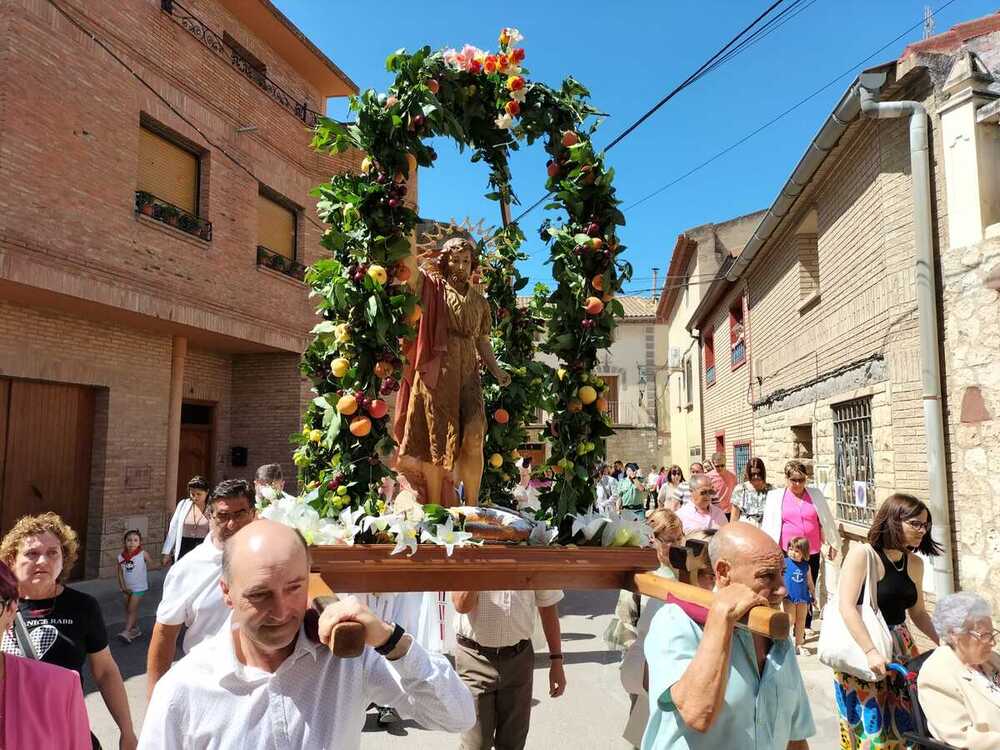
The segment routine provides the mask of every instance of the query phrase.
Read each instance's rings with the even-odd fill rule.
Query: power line
[[[790,19],[785,14],[801,5],[804,0],[794,0],[791,5],[747,37],[747,34],[785,0],[777,0],[758,16],[695,71],[668,93],[664,97],[617,136],[604,149],[605,153],[619,143],[680,92],[733,58]],[[514,219],[512,223],[517,223],[551,196],[550,191],[537,200]],[[784,20],[777,27],[772,25],[784,16]],[[802,7],[792,17],[806,8]],[[816,0],[809,0],[807,7]]]
[[[920,21],[910,26],[901,33],[866,57],[770,120],[764,123],[738,140],[676,178],[658,188],[651,193],[626,207],[625,211],[631,210],[699,171],[747,141],[765,129],[771,126],[823,92],[883,51],[897,42],[914,29],[925,24],[923,16]],[[931,13],[936,14],[957,0],[948,0]]]

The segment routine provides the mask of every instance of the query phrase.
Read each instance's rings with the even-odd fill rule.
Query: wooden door
[[[212,431],[210,426],[196,425],[182,425],[180,436],[177,489],[178,499],[185,496],[187,492],[187,483],[192,477],[199,475],[205,478],[211,485],[212,445]]]
[[[0,416],[7,415],[0,427],[3,448],[0,452],[0,475],[3,484],[0,490],[0,529],[6,531],[23,515],[52,511],[58,513],[78,534],[81,544],[80,558],[70,574],[71,579],[82,577],[90,491],[91,454],[94,423],[95,391],[89,388],[73,385],[10,380],[0,390],[0,400],[6,400],[5,408],[0,407]]]

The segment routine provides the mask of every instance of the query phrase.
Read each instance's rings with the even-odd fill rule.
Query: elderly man
[[[682,523],[684,533],[688,534],[700,531],[716,531],[726,524],[728,520],[725,515],[714,502],[716,494],[712,481],[706,474],[698,474],[691,477],[689,484],[691,495],[691,502],[685,503],[675,512]]]
[[[723,513],[729,518],[731,513],[731,504],[732,494],[738,482],[737,476],[726,469],[726,462],[725,453],[717,452],[712,455],[712,468],[707,474],[711,479],[716,492],[715,502]]]
[[[319,618],[317,631],[312,638],[304,624],[308,605],[309,554],[302,536],[292,528],[261,519],[235,535],[225,546],[221,590],[232,617],[217,635],[199,645],[167,673],[157,685],[145,717],[139,747],[151,750],[268,748],[272,750],[348,750],[359,747],[368,704],[389,705],[428,728],[459,732],[473,726],[475,714],[471,695],[442,655],[430,655],[397,625],[385,623],[353,597],[331,604]],[[367,647],[359,658],[336,658],[329,648],[334,626],[347,620],[363,624]]]
[[[170,667],[174,659],[177,641],[182,625],[187,627],[183,644],[185,654],[201,641],[215,634],[226,621],[228,614],[219,586],[222,570],[223,546],[226,540],[253,520],[255,514],[254,493],[244,479],[222,481],[209,496],[206,506],[210,530],[204,541],[171,568],[166,577],[147,656],[147,698],[151,695],[157,682]]]
[[[726,526],[713,537],[708,549],[718,585],[715,599],[702,627],[675,604],[665,604],[654,618],[644,647],[648,664],[651,714],[643,740],[643,750],[808,750],[807,738],[816,732],[804,685],[790,639],[772,641],[735,625],[753,606],[779,607],[786,592],[783,583],[783,553],[768,535],[750,524],[735,522]]]

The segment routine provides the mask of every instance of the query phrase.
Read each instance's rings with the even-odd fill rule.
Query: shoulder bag
[[[835,671],[846,673],[868,682],[874,682],[882,680],[871,671],[865,652],[850,633],[840,611],[839,599],[842,594],[840,589],[837,596],[830,599],[824,608],[818,647],[819,661]],[[877,605],[877,569],[875,553],[872,547],[866,543],[867,567],[860,603],[857,607],[863,623],[876,650],[887,661],[891,661],[893,650],[893,640],[886,622]]]

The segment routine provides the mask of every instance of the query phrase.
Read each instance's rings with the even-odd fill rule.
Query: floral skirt
[[[847,674],[836,672],[834,689],[840,724],[841,750],[905,750],[906,745],[901,738],[903,732],[912,731],[913,726],[911,705],[903,678],[894,671],[890,671],[886,679],[878,682],[870,683]],[[905,623],[891,628],[893,639],[893,661],[904,662],[918,655],[918,651]]]

